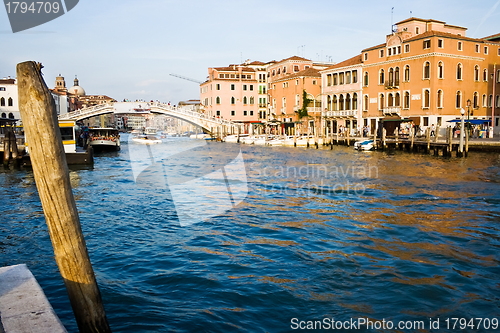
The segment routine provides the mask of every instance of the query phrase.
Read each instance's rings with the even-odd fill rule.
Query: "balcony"
[[[399,87],[399,80],[388,80],[390,81],[386,81],[384,85],[385,89],[398,89]]]
[[[345,110],[343,111],[327,111],[326,114],[327,117],[340,118],[353,118],[357,117],[358,111],[356,110]]]
[[[282,107],[281,110],[281,114],[284,114],[282,115],[286,114],[286,107]]]
[[[401,114],[401,107],[397,106],[398,107],[386,107],[382,110],[384,115],[395,115],[400,116]]]

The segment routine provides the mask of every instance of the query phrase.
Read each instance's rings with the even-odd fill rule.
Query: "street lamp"
[[[464,117],[465,111],[462,107],[460,111],[461,113],[461,121],[460,134],[460,138],[459,151],[461,155],[463,152],[463,143],[464,125]]]

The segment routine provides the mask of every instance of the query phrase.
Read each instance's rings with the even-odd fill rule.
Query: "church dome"
[[[79,82],[77,78],[75,78],[74,82],[74,86],[68,89],[68,92],[77,96],[82,96],[86,95],[86,93],[84,89],[80,86],[79,87]]]

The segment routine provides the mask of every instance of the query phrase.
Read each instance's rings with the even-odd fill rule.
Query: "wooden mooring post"
[[[95,277],[86,246],[75,201],[71,187],[68,168],[60,134],[54,100],[42,77],[41,70],[41,64],[29,61],[17,64],[17,71],[19,107],[27,140],[29,144],[31,161],[36,184],[42,205],[54,251],[56,261],[64,281],[80,332],[111,332],[105,313],[99,289]]]

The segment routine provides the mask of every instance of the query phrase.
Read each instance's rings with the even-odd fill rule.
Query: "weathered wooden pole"
[[[465,133],[465,152],[464,156],[467,157],[468,153],[469,143],[469,135],[470,133],[468,129],[467,129]]]
[[[452,128],[450,127],[448,127],[448,156],[450,156],[451,158],[452,152]]]
[[[430,138],[431,130],[432,129],[428,128],[426,130],[426,137],[427,147],[427,151],[426,151],[429,155],[430,153],[430,144],[431,140]]]
[[[411,151],[413,151],[414,143],[415,129],[413,126],[410,130],[411,142],[410,147]]]
[[[62,143],[54,101],[41,75],[41,64],[29,61],[17,64],[17,71],[19,107],[27,141],[29,145],[31,162],[36,183],[53,247],[56,261],[64,281],[80,332],[111,332],[105,313],[99,289],[94,274],[81,228],[79,217],[70,182],[65,153]]]
[[[7,131],[4,135],[4,149],[3,154],[4,152],[3,161],[4,167],[8,167],[9,166],[10,158],[10,144],[11,146],[9,134],[10,132],[8,129]]]

